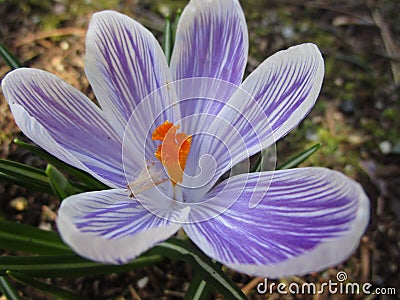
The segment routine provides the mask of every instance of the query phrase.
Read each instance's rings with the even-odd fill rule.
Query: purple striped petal
[[[136,106],[151,93],[172,81],[169,69],[161,47],[153,35],[139,23],[124,15],[111,11],[104,11],[93,15],[87,34],[86,45],[86,73],[100,105],[115,128],[122,134],[129,119]],[[161,111],[170,103],[169,96],[164,93],[167,89],[161,89],[156,101],[152,102],[150,108],[157,112]],[[147,118],[146,113],[141,118]],[[152,117],[156,113],[150,114]]]
[[[236,128],[241,136],[246,142],[246,149],[243,149],[242,141],[238,141],[238,145],[230,148],[231,154],[236,158],[232,161],[219,162],[225,166],[226,170],[243,159],[243,154],[246,150],[249,156],[273,144],[297,126],[304,118],[314,105],[321,88],[324,72],[324,63],[320,52],[314,44],[302,44],[277,53],[267,59],[253,72],[247,78],[236,93],[228,102],[226,107],[221,110],[219,117],[226,120]],[[217,122],[213,126],[221,128]],[[232,111],[242,112],[233,115]],[[232,129],[227,128],[228,132]]]
[[[241,87],[245,91],[251,95],[263,109],[265,114],[272,129],[276,140],[280,139],[296,126],[308,113],[314,105],[321,89],[324,73],[324,62],[320,52],[316,45],[312,44],[302,44],[277,53],[262,63],[244,82]],[[251,105],[245,107],[241,106],[241,108],[251,110]],[[257,124],[258,119],[254,119],[252,123]]]
[[[236,126],[229,121],[231,120],[219,115],[197,114],[188,119],[200,129],[198,132],[190,133],[193,136],[191,150],[188,157],[185,170],[185,175],[183,183],[184,187],[184,197],[187,201],[192,203],[201,201],[204,196],[215,184],[218,179],[225,173],[227,166],[237,159],[239,154],[244,160],[250,156],[247,152],[247,143],[242,137]],[[229,116],[242,116],[241,112],[231,108]],[[257,135],[253,129],[252,134]],[[239,148],[243,153],[238,153]],[[245,172],[249,171],[249,166]],[[224,108],[225,112],[228,107]],[[246,122],[245,118],[242,122]]]
[[[185,225],[184,229],[192,240],[209,256],[238,271],[258,276],[279,277],[304,274],[338,264],[347,258],[356,248],[369,220],[369,200],[359,184],[338,172],[322,168],[300,168],[289,170],[239,175],[217,186],[208,194],[209,208],[204,204],[192,208],[189,219],[193,224]],[[215,205],[222,205],[226,202],[231,202],[235,200],[232,206],[219,216],[196,224],[196,220],[205,220],[205,214],[213,215]],[[252,197],[263,198],[256,208],[249,208],[249,202]],[[271,182],[269,189],[265,189],[265,182]]]
[[[126,186],[122,164],[122,137],[117,134],[105,118],[103,113],[93,102],[80,92],[59,78],[47,72],[41,70],[21,68],[9,73],[2,82],[2,88],[18,126],[30,139],[53,155],[74,166],[90,173],[105,184],[113,187]]]
[[[312,44],[304,44],[277,53],[269,58],[256,69],[235,92],[226,104],[216,116],[211,114],[203,117],[203,121],[191,122],[195,124],[203,124],[201,135],[194,135],[192,143],[192,152],[189,156],[186,169],[188,177],[193,176],[197,179],[186,182],[188,188],[185,192],[186,198],[198,200],[211,188],[222,175],[234,166],[254,154],[272,145],[280,138],[295,127],[305,116],[314,105],[321,87],[324,69],[322,56],[317,47]],[[199,164],[201,157],[212,157],[215,168],[204,168]],[[194,176],[203,172],[202,176]],[[226,90],[233,90],[229,86]]]
[[[191,0],[182,13],[177,29],[175,45],[171,59],[171,69],[174,80],[197,77],[206,77],[220,79],[232,83],[240,86],[247,61],[248,45],[248,39],[247,28],[243,12],[238,1],[234,0],[215,0],[211,1]]]
[[[181,222],[186,221],[188,209],[180,208],[159,197],[155,188],[152,192],[148,191],[140,197],[140,203],[136,198],[130,197],[128,190],[115,189],[110,190],[91,192],[76,195],[69,197],[62,202],[57,219],[57,226],[62,238],[75,252],[84,257],[99,262],[119,264],[128,262],[158,243],[163,241],[173,235],[181,226]],[[157,215],[142,206],[143,201],[152,206]],[[153,206],[154,202],[158,204]]]
[[[215,0],[211,1],[191,0],[184,10],[180,19],[177,30],[175,43],[170,63],[173,79],[178,80],[199,77],[212,78],[222,80],[237,86],[241,83],[247,61],[248,47],[248,39],[247,28],[243,12],[237,0]],[[216,101],[211,105],[202,105],[202,101],[194,101],[183,103],[181,109],[184,116],[199,110],[205,113],[213,113],[222,107]],[[186,88],[200,91],[216,90],[217,87],[206,81],[199,81]],[[219,100],[226,102],[231,95],[227,93]],[[199,105],[200,109],[195,108]]]

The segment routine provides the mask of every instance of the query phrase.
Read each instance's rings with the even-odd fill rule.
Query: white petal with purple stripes
[[[231,161],[223,156],[217,160],[222,165],[226,167],[225,171],[245,158],[243,155],[252,155],[273,144],[297,126],[304,118],[314,105],[321,88],[324,72],[324,63],[320,52],[315,44],[302,44],[276,53],[264,61],[256,70],[251,73],[221,111],[218,116],[226,120],[235,127],[246,142],[245,150],[241,142],[230,147],[231,155],[235,158]],[[217,118],[210,130],[222,130]],[[231,130],[227,128],[227,135]],[[241,113],[232,113],[233,110]],[[214,149],[216,153],[219,149]]]
[[[40,70],[34,69],[20,68],[8,74],[2,82],[2,89],[13,113],[16,123],[30,139],[53,155],[74,166],[88,172],[109,186],[126,186],[123,170],[121,154],[122,150],[122,137],[117,134],[105,118],[104,114],[93,102],[80,92],[53,74]]]
[[[57,219],[57,227],[64,241],[76,252],[84,257],[95,261],[118,264],[125,263],[149,249],[156,244],[165,240],[171,236],[182,226],[182,222],[186,221],[189,208],[175,206],[154,189],[141,195],[139,201],[135,198],[129,196],[129,191],[121,189],[115,189],[87,193],[71,196],[62,202]],[[142,206],[142,201],[152,206],[158,214],[154,214]]]
[[[125,15],[111,11],[103,11],[93,15],[88,30],[86,42],[86,62],[85,69],[90,83],[102,108],[113,125],[122,135],[128,121],[136,106],[149,95],[172,81],[169,69],[161,47],[153,35],[139,23]],[[147,104],[150,111],[160,112],[171,103],[169,95],[163,93],[167,89],[161,89],[155,101]],[[156,113],[149,113],[151,118]]]
[[[247,61],[248,47],[248,40],[247,27],[244,15],[239,3],[237,0],[215,0],[211,1],[195,0],[191,0],[182,13],[178,26],[176,34],[176,39],[171,60],[171,69],[174,80],[178,80],[187,78],[204,77],[213,78],[227,81],[236,85],[240,85]]]
[[[202,124],[202,135],[194,135],[192,143],[192,151],[189,155],[186,172],[190,176],[201,174],[201,170],[205,170],[207,174],[198,177],[186,184],[190,188],[185,192],[188,199],[196,199],[210,189],[220,177],[233,166],[273,144],[285,134],[294,128],[306,115],[315,103],[321,87],[324,69],[322,55],[314,44],[303,44],[275,54],[262,63],[245,81],[216,116],[207,116],[208,120],[193,122],[195,124]],[[200,157],[211,156],[216,167],[212,169],[199,166]],[[233,88],[222,86],[229,90]]]
[[[208,195],[209,199],[215,198],[215,203],[235,200],[232,206],[222,214],[209,220],[184,226],[186,233],[207,255],[238,271],[258,276],[281,277],[312,272],[340,263],[349,256],[358,244],[369,220],[369,200],[359,184],[340,173],[322,168],[300,168],[289,170],[248,174],[235,176],[227,183],[223,182],[212,190]],[[201,205],[198,210],[193,205],[189,220],[205,219],[204,214],[214,214],[212,205],[207,213],[207,207]],[[249,202],[251,197],[261,197],[262,201],[254,208],[249,208]],[[269,190],[265,190],[265,182],[271,182]]]
[[[240,85],[246,67],[248,51],[248,34],[244,15],[238,0],[215,0],[211,1],[191,0],[182,13],[177,29],[175,42],[170,64],[173,80],[178,80],[190,78],[211,78],[224,81],[236,87]],[[222,107],[221,103],[215,102],[205,102],[200,98],[180,104],[182,115],[186,116],[198,112],[210,114],[216,114]],[[232,89],[223,91],[211,81],[200,81],[194,82],[186,82],[186,88],[190,90],[199,91],[199,94],[218,94],[220,101],[226,102],[231,95]],[[178,92],[181,100],[187,92]]]

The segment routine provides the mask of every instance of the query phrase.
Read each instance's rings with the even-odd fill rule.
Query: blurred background
[[[358,249],[346,262],[336,268],[290,280],[321,283],[335,277],[338,270],[345,270],[351,282],[370,282],[376,287],[397,287],[397,296],[371,295],[368,299],[400,299],[400,59],[400,1],[325,0],[310,1],[242,0],[241,4],[246,16],[249,31],[250,47],[247,75],[266,58],[277,51],[303,42],[312,42],[318,45],[324,55],[326,72],[322,91],[315,107],[301,125],[277,144],[278,165],[295,154],[317,143],[321,144],[321,149],[302,165],[322,166],[339,170],[360,182],[371,199],[371,221]],[[25,66],[43,69],[59,76],[94,99],[93,94],[84,73],[85,34],[91,15],[96,11],[110,9],[122,12],[136,19],[150,29],[161,42],[165,15],[175,16],[177,11],[185,6],[188,1],[97,0],[0,0],[0,40]],[[182,263],[168,261],[153,267],[125,274],[52,281],[57,285],[80,292],[92,299],[182,299],[193,272],[190,267]],[[45,229],[53,229],[58,203],[52,197],[26,190],[0,181],[0,218],[26,223]],[[2,94],[0,94],[0,157],[42,167],[45,163],[13,143],[15,136],[24,139],[15,124]],[[259,280],[229,271],[237,284],[253,299],[364,299],[362,295],[335,295],[301,296],[257,295],[255,287]],[[22,288],[24,299],[51,299],[28,288]],[[11,69],[0,59],[0,80]]]

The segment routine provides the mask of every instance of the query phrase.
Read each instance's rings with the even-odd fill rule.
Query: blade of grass
[[[32,190],[48,193],[52,194],[52,191],[49,180],[47,176],[43,170],[20,163],[8,160],[0,159],[0,178],[11,183],[19,185]]]
[[[7,277],[3,276],[0,276],[0,290],[6,298],[8,300],[22,300],[18,293],[10,282]]]
[[[165,19],[164,31],[163,38],[163,42],[164,54],[165,54],[168,65],[169,65],[171,57],[172,51],[172,42],[173,44],[172,37],[172,30],[170,16],[166,16]]]
[[[203,300],[210,299],[211,293],[211,289],[210,285],[206,282],[196,273],[195,273],[190,283],[188,290],[185,295],[184,300]]]
[[[265,149],[259,153],[258,154],[257,161],[253,164],[255,165],[251,166],[250,172],[261,172],[266,170],[267,169],[268,160],[268,156],[271,152],[270,148],[267,148]]]
[[[290,159],[288,161],[277,167],[277,170],[288,169],[296,167],[306,160],[312,155],[319,149],[321,145],[319,144],[315,144],[315,145],[296,155]]]
[[[172,238],[160,244],[159,244],[148,252],[163,255],[175,260],[180,260],[189,263],[202,278],[227,299],[247,299],[243,293],[226,273],[221,270],[220,266],[215,263],[209,258],[187,241],[180,240]]]
[[[23,187],[32,190],[42,192],[50,194],[54,194],[53,188],[51,184],[51,180],[48,176],[44,170],[20,163],[8,160],[0,159],[0,179]],[[70,183],[71,187],[70,192],[78,193],[93,190],[86,185],[84,185],[77,183]]]
[[[22,65],[14,55],[1,43],[0,44],[0,55],[4,60],[8,66],[12,69],[20,68]]]
[[[39,147],[34,145],[29,144],[19,140],[20,139],[14,139],[14,143],[26,149],[40,157],[57,168],[64,171],[72,176],[89,187],[88,190],[97,190],[108,189],[108,187],[90,175],[65,163],[57,158],[48,153]]]
[[[9,276],[15,280],[25,285],[32,287],[52,296],[56,299],[65,300],[75,300],[88,299],[77,295],[67,290],[56,287],[53,285],[47,284],[37,280],[27,275],[19,273],[14,271],[9,270],[5,273]]]
[[[34,277],[49,278],[68,278],[79,277],[89,275],[102,275],[116,273],[127,272],[133,270],[138,269],[161,262],[164,258],[160,255],[154,254],[144,254],[129,263],[121,265],[114,265],[106,264],[90,261],[75,254],[71,253],[72,254],[52,255],[30,256],[0,256],[0,275],[5,275],[8,270],[16,271],[22,274],[26,274]]]
[[[148,252],[130,263],[121,266],[100,264],[86,260],[72,253],[70,249],[60,240],[58,236],[48,232],[25,225],[19,224],[13,224],[18,226],[8,226],[10,222],[0,222],[0,248],[10,250],[23,250],[41,254],[52,254],[51,256],[15,257],[0,257],[0,271],[13,270],[37,276],[50,277],[64,277],[83,276],[89,274],[105,274],[126,271],[160,261],[162,257],[167,257],[171,259],[184,261],[191,264],[203,279],[221,293],[230,299],[245,299],[244,295],[231,279],[223,272],[219,266],[192,245],[187,242],[173,238],[158,245]]]
[[[55,233],[42,230],[26,225],[3,221],[0,221],[0,248],[10,250],[22,250],[39,254],[51,254],[52,256],[41,257],[37,256],[29,258],[36,261],[31,262],[34,266],[30,265],[26,257],[0,257],[0,266],[4,273],[7,269],[22,272],[31,272],[36,276],[58,276],[62,277],[79,275],[93,274],[96,267],[100,270],[96,272],[117,272],[128,270],[134,266],[128,264],[120,266],[110,265],[104,265],[88,261],[75,255],[61,240]],[[172,238],[156,246],[145,254],[141,256],[142,261],[136,259],[131,263],[137,265],[152,263],[160,259],[161,256],[176,260],[184,261],[192,265],[202,278],[220,293],[230,299],[246,299],[243,293],[229,277],[228,275],[224,273],[218,265],[187,241]],[[84,270],[83,274],[79,271]],[[59,257],[61,253],[63,257]]]
[[[57,170],[58,169],[53,166],[49,164],[48,164],[45,172],[49,178],[51,187],[56,197],[60,200],[62,200],[71,195],[78,194],[76,193],[82,192],[82,190],[74,188],[63,174]]]
[[[176,38],[176,33],[179,22],[182,12],[182,11],[183,10],[179,9],[176,14],[174,21],[172,25],[172,50],[174,45]]]
[[[64,253],[69,254],[73,253],[68,246],[64,244],[58,235],[54,232],[42,230],[28,225],[5,221],[0,221],[0,249],[18,251],[23,250],[31,253],[48,255],[55,254],[60,254]]]

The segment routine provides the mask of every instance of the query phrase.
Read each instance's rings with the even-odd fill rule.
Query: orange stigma
[[[152,134],[152,139],[161,141],[163,143],[156,149],[155,155],[165,167],[173,185],[173,186],[183,181],[183,172],[185,168],[187,158],[191,146],[192,136],[189,136],[184,133],[177,133],[179,126],[169,122],[170,121],[166,121],[155,129]]]

